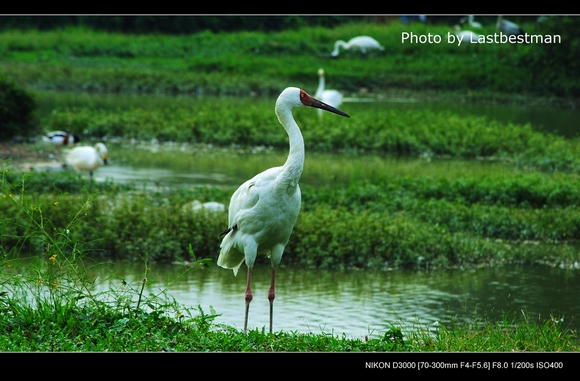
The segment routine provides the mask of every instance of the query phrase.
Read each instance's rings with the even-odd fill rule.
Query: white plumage
[[[340,106],[343,100],[343,95],[339,91],[335,90],[325,90],[325,80],[324,71],[321,67],[318,72],[319,78],[319,85],[315,95],[315,98],[331,106],[336,107]],[[318,109],[320,116],[322,113],[322,109]]]
[[[66,162],[77,170],[85,171],[89,171],[91,178],[93,175],[93,171],[94,171],[103,165],[107,164],[108,152],[106,147],[103,143],[97,143],[94,147],[88,146],[81,146],[73,148],[67,155]]]
[[[218,202],[212,201],[202,203],[198,200],[194,200],[193,202],[187,204],[183,206],[184,211],[192,211],[194,212],[207,211],[216,213],[225,212],[226,209],[224,204]]]
[[[503,15],[499,15],[497,19],[496,26],[497,30],[507,35],[520,35],[524,34],[524,32],[520,26],[510,21],[503,19]]]
[[[380,45],[380,43],[371,37],[367,36],[359,36],[353,38],[347,42],[340,40],[336,41],[334,46],[334,50],[332,51],[331,56],[335,57],[339,55],[339,48],[341,47],[345,49],[356,49],[361,51],[365,56],[369,50],[384,50],[384,47]]]
[[[461,23],[465,23],[467,20],[468,25],[469,25],[474,28],[478,28],[478,29],[482,27],[481,23],[474,21],[474,15],[468,15],[468,16],[461,19],[460,21]]]
[[[461,38],[462,43],[478,43],[479,36],[477,33],[467,30],[461,30],[459,26],[457,25],[456,24],[454,31],[455,35],[460,38]]]
[[[247,325],[249,306],[252,299],[251,284],[251,272],[258,254],[267,254],[270,258],[272,269],[271,285],[268,294],[270,305],[270,332],[272,331],[273,309],[273,301],[275,297],[275,280],[276,270],[281,260],[285,246],[288,242],[299,213],[301,201],[299,182],[303,170],[305,150],[302,134],[292,115],[292,110],[297,107],[306,106],[318,108],[348,117],[349,115],[312,97],[303,90],[291,86],[282,92],[276,102],[275,113],[289,136],[289,155],[283,166],[268,169],[242,184],[233,194],[229,206],[229,224],[222,242],[217,264],[222,267],[233,270],[235,275],[245,261],[248,269],[245,297],[246,305],[243,331],[247,332]]]

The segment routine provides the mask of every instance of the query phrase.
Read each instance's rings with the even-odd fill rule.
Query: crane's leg
[[[268,298],[270,303],[270,333],[272,333],[273,327],[273,304],[275,297],[275,286],[276,268],[272,268],[271,283],[268,294]]]
[[[247,279],[247,284],[245,294],[245,299],[246,305],[245,309],[244,328],[244,333],[248,332],[247,331],[247,327],[249,310],[250,302],[251,302],[253,298],[251,288],[250,286],[251,282],[251,273],[252,269],[248,266]]]

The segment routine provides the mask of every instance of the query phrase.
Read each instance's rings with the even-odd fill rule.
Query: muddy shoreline
[[[51,170],[62,169],[64,161],[62,154],[57,152],[52,146],[43,147],[35,144],[0,142],[0,161],[4,164],[8,164],[15,168],[25,171],[40,170]]]

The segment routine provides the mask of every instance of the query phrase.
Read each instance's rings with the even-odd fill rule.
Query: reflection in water
[[[95,181],[110,181],[123,184],[133,184],[139,189],[145,188],[151,190],[174,189],[208,185],[216,187],[235,187],[267,168],[282,164],[287,156],[287,150],[268,150],[241,153],[226,149],[210,149],[209,153],[196,156],[195,147],[185,151],[175,150],[167,147],[151,156],[145,148],[110,144],[111,157],[109,164],[98,169],[94,174]],[[342,186],[359,181],[372,180],[384,177],[436,175],[443,178],[455,179],[464,176],[483,175],[505,176],[509,177],[519,174],[521,170],[509,167],[500,162],[465,160],[426,160],[422,158],[390,158],[377,154],[355,153],[310,153],[306,159],[307,168],[303,174],[300,182],[302,186]],[[43,169],[36,165],[36,170],[63,170],[62,165],[53,163]]]
[[[172,188],[186,187],[198,184],[210,185],[214,186],[219,185],[230,185],[234,181],[224,174],[218,173],[205,173],[201,172],[195,173],[187,173],[176,171],[170,168],[140,168],[131,166],[115,165],[109,165],[101,168],[95,174],[95,181],[104,181],[107,179],[113,179],[115,183],[143,185],[145,189],[154,190],[167,187]]]
[[[341,334],[360,339],[367,335],[382,335],[393,325],[409,329],[419,327],[425,330],[434,329],[437,323],[482,321],[488,319],[500,322],[503,313],[520,315],[522,311],[534,318],[549,319],[551,315],[564,318],[566,327],[576,330],[580,329],[580,321],[575,320],[580,311],[576,296],[580,283],[580,273],[540,266],[528,267],[509,266],[495,269],[458,270],[426,272],[406,271],[336,271],[282,267],[278,273],[277,292],[274,308],[274,330]],[[183,271],[180,265],[153,265],[149,277],[158,283],[147,290],[154,293],[167,286],[167,292],[180,303],[196,311],[199,304],[205,313],[209,313],[211,305],[220,315],[213,323],[230,325],[242,330],[243,324],[245,278],[244,268],[236,278],[232,272],[212,265],[206,270],[190,272],[172,283]],[[250,307],[249,328],[267,329],[269,316],[267,293],[269,285],[270,270],[268,266],[256,266],[253,276],[254,299]],[[139,283],[141,267],[115,266],[115,271],[130,282]],[[97,282],[99,291],[109,289],[109,282]],[[105,270],[100,279],[108,277]]]

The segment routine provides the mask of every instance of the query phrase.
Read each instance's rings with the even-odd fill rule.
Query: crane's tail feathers
[[[243,262],[244,261],[240,262],[237,266],[232,269],[233,271],[235,276],[237,276],[237,274]]]
[[[226,234],[220,246],[220,253],[217,261],[217,265],[224,268],[232,269],[236,276],[239,270],[239,269],[244,262],[245,258],[244,254],[239,252],[236,248],[233,247],[235,241],[232,237],[232,232],[236,230],[238,226],[234,226],[221,234]]]
[[[225,253],[222,251],[219,256],[217,262],[218,266],[228,269],[232,269],[236,277],[239,270],[245,259],[243,255],[241,255],[241,261],[237,255],[231,255],[231,253]]]
[[[224,231],[225,232],[220,233],[220,236],[225,235],[227,235],[230,231],[235,230],[237,229],[237,225],[235,225],[231,227]]]

